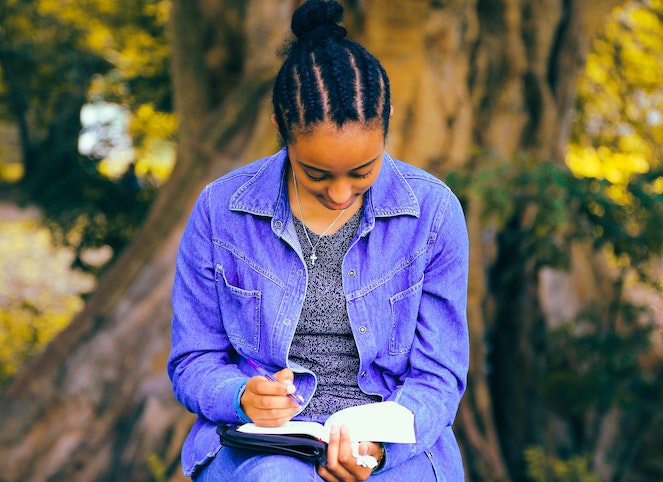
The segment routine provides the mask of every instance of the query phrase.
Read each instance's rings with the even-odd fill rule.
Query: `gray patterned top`
[[[311,249],[304,233],[305,225],[295,217],[296,230],[301,244],[309,275],[308,285],[301,315],[289,353],[291,359],[314,372],[318,380],[318,386],[314,396],[301,415],[328,415],[347,407],[376,401],[380,398],[367,395],[360,390],[357,380],[359,367],[359,356],[349,322],[342,282],[342,260],[359,225],[363,209],[360,209],[340,230],[331,235],[321,237],[308,230],[309,237],[316,248],[317,260],[313,266],[310,259]]]

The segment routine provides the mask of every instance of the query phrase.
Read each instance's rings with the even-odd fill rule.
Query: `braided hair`
[[[280,51],[285,60],[276,78],[273,93],[274,114],[282,140],[286,145],[297,135],[308,133],[315,126],[323,122],[331,122],[340,128],[347,122],[358,122],[371,127],[382,127],[386,137],[391,108],[389,81],[386,73],[379,61],[361,45],[346,38],[347,30],[338,24],[343,18],[343,6],[335,0],[308,0],[293,13],[291,29],[296,37]]]

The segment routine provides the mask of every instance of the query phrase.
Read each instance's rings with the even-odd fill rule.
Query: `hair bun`
[[[347,33],[347,29],[337,24],[342,20],[344,10],[342,5],[338,2],[334,0],[308,0],[296,10],[293,15],[291,25],[291,29],[295,36],[302,41],[316,43],[328,37],[332,37],[340,39],[344,38]]]

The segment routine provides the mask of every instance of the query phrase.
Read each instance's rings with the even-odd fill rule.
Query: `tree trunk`
[[[297,2],[277,0],[173,0],[171,28],[174,91],[180,123],[177,167],[156,202],[141,233],[105,277],[83,311],[14,382],[0,400],[0,456],[4,481],[110,481],[181,480],[178,450],[193,419],[174,401],[165,369],[170,333],[170,292],[178,243],[191,207],[201,187],[212,178],[278,148],[270,121],[270,84],[278,64],[275,54]],[[387,148],[393,156],[426,168],[443,178],[451,171],[485,162],[476,151],[507,157],[523,151],[562,162],[576,77],[599,20],[618,0],[476,1],[452,2],[409,1],[406,5],[388,0],[368,0],[364,2],[345,2],[349,32],[379,57],[390,75],[395,111]],[[470,481],[502,481],[523,479],[522,452],[528,443],[543,443],[545,428],[536,376],[539,369],[544,320],[538,303],[538,274],[534,266],[521,265],[516,276],[505,278],[500,267],[517,258],[525,247],[487,238],[480,223],[481,198],[464,199],[471,239],[469,318],[472,348],[468,391],[460,407],[457,428]],[[526,229],[526,208],[512,220],[514,226]],[[488,345],[492,342],[493,384],[488,381]]]

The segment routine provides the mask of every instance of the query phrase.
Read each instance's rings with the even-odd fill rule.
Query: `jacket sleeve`
[[[213,423],[239,423],[243,421],[241,415],[235,410],[235,399],[248,377],[239,370],[235,363],[237,356],[224,330],[217,296],[209,211],[209,188],[205,188],[198,198],[184,232],[178,251],[172,297],[173,316],[172,323],[172,343],[167,369],[172,382],[175,396],[188,410]]]
[[[433,446],[440,437],[442,432],[452,425],[465,388],[469,361],[469,339],[466,313],[468,280],[469,246],[466,224],[460,201],[448,190],[447,202],[441,204],[434,223],[433,232],[437,234],[430,247],[428,263],[424,273],[421,299],[418,311],[415,336],[410,355],[408,372],[403,375],[400,386],[388,397],[414,411],[417,443],[413,445],[405,444],[388,444],[385,471],[419,452]]]

